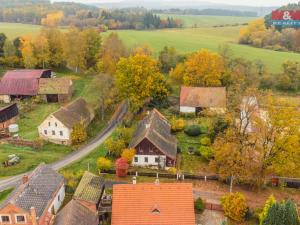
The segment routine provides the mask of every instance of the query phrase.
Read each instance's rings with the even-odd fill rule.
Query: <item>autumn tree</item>
[[[23,36],[21,42],[21,50],[23,58],[24,66],[27,68],[35,68],[38,63],[38,61],[36,57],[35,56],[34,51],[34,47],[33,43],[32,38],[31,36]]]
[[[79,123],[75,125],[71,133],[71,136],[72,144],[79,144],[87,140],[87,133],[85,127],[80,123]]]
[[[64,56],[67,63],[67,66],[75,70],[76,74],[80,69],[82,70],[86,68],[85,58],[86,54],[86,48],[83,36],[76,28],[70,28],[68,32],[65,34],[64,51]]]
[[[296,91],[300,89],[300,63],[295,61],[287,61],[282,64],[283,69],[283,72],[279,75],[278,80],[277,87],[282,90],[287,91]]]
[[[264,19],[259,19],[251,21],[250,21],[247,27],[244,27],[240,29],[240,43],[244,44],[248,44],[255,43],[259,48],[259,45],[261,45],[263,35],[266,30],[265,23]]]
[[[41,20],[41,24],[44,26],[51,27],[57,27],[63,18],[64,17],[64,13],[60,11],[61,12],[55,12],[47,14],[46,18],[44,18]]]
[[[85,63],[88,69],[96,65],[100,53],[101,43],[101,37],[99,31],[98,31],[95,29],[90,28],[82,31],[82,36],[84,41],[85,49]]]
[[[0,57],[4,56],[4,50],[3,49],[5,42],[7,38],[5,34],[4,33],[0,33]]]
[[[251,183],[259,186],[264,185],[267,175],[274,173],[283,176],[289,176],[291,173],[294,176],[299,176],[300,167],[300,153],[294,149],[300,149],[299,121],[300,113],[296,106],[290,101],[279,100],[269,94],[260,99],[264,105],[264,109],[259,109],[254,105],[252,101],[248,101],[246,111],[240,106],[231,109],[231,114],[227,116],[230,118],[231,124],[224,134],[219,135],[214,144],[215,158],[211,163],[220,175],[225,178],[234,176],[237,180]]]
[[[127,161],[130,165],[131,164],[134,157],[136,153],[136,150],[133,148],[128,148],[130,149],[126,148],[128,149],[124,149],[121,155],[121,157],[127,159]]]
[[[100,59],[97,66],[99,71],[102,72],[111,74],[115,74],[116,70],[116,66],[121,57],[126,57],[127,53],[126,49],[123,43],[120,39],[118,35],[115,33],[111,33],[103,42],[100,53]]]
[[[49,58],[49,62],[50,66],[55,67],[65,66],[64,49],[65,37],[63,33],[58,29],[54,28],[49,28],[47,29],[42,29],[40,35],[45,37],[47,40],[49,48],[49,53],[50,51]]]
[[[99,171],[111,169],[112,168],[112,164],[111,160],[108,159],[104,157],[100,157],[99,159],[98,157],[96,164],[97,162],[97,167]]]
[[[237,221],[238,222],[243,222],[245,219],[246,214],[248,210],[247,204],[246,203],[246,199],[244,195],[238,192],[234,193],[230,193],[226,195],[221,198],[221,202],[224,212],[225,216],[227,216],[233,220]]]
[[[159,60],[159,65],[161,72],[166,73],[168,73],[171,69],[175,68],[178,63],[182,61],[183,61],[184,57],[177,54],[176,49],[173,47],[171,47],[165,46],[161,52],[160,50],[158,62]]]
[[[119,62],[117,66],[117,70],[115,79],[116,85],[122,97],[128,99],[130,106],[130,110],[134,112],[140,109],[144,104],[147,99],[152,99],[163,100],[168,95],[168,91],[165,78],[159,71],[159,69],[156,60],[148,56],[139,54],[126,58],[122,58]]]
[[[141,54],[149,56],[152,56],[153,55],[153,51],[150,47],[149,45],[145,44],[144,45],[140,45],[136,46],[132,49],[131,50],[130,54],[132,55]]]
[[[117,158],[117,157],[121,156],[122,152],[122,151],[125,147],[125,143],[123,139],[119,139],[111,137],[110,138],[106,140],[104,144],[107,151],[108,151],[109,155],[111,155]]]
[[[189,86],[221,86],[222,84],[221,80],[224,69],[224,63],[220,55],[216,53],[209,52],[208,50],[201,50],[191,55],[187,60],[186,60],[184,64],[180,64],[178,65],[180,69],[174,68],[176,69],[170,74],[177,79],[182,81],[184,85]],[[175,70],[177,73],[174,73]]]
[[[50,57],[50,53],[48,40],[46,36],[42,31],[35,39],[33,43],[35,56],[37,60],[38,65],[40,65],[40,67],[44,68],[48,65]]]
[[[5,58],[6,57],[8,57],[15,56],[16,52],[16,49],[11,40],[7,39],[6,38],[3,48]]]

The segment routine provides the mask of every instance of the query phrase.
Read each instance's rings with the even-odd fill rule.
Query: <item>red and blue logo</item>
[[[277,10],[272,12],[272,24],[276,26],[281,26],[296,27],[300,27],[300,10]]]

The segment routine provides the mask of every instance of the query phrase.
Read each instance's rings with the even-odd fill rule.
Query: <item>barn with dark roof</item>
[[[152,166],[164,168],[167,167],[174,167],[176,163],[177,149],[177,141],[175,137],[171,133],[171,127],[167,120],[158,110],[154,109],[140,122],[135,132],[134,137],[129,147],[136,148],[136,154],[132,163],[137,166]]]

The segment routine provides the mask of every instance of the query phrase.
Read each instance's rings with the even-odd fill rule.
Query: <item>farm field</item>
[[[260,60],[268,66],[270,72],[276,73],[280,72],[282,63],[288,59],[300,61],[300,54],[285,52],[280,52],[243,45],[239,45],[238,42],[239,31],[242,26],[228,27],[220,27],[216,28],[212,27],[204,27],[211,26],[203,21],[203,27],[199,28],[173,29],[144,31],[126,30],[112,31],[103,33],[104,38],[111,32],[117,32],[128,47],[133,47],[138,45],[147,44],[152,48],[156,57],[160,50],[165,46],[173,46],[181,53],[189,53],[204,48],[217,52],[220,45],[226,43],[232,48],[233,52],[236,57],[243,57],[252,60]],[[11,38],[31,33],[36,34],[40,28],[39,26],[20,24],[16,24],[0,23],[0,32],[4,32]],[[245,19],[242,16],[241,19]]]
[[[247,17],[227,16],[219,16],[199,15],[189,15],[169,14],[158,14],[161,18],[165,19],[169,17],[171,17],[175,19],[179,19],[183,21],[185,27],[189,28],[194,27],[205,27],[220,26],[229,25],[242,24],[247,23],[252,20],[257,19],[257,17]]]

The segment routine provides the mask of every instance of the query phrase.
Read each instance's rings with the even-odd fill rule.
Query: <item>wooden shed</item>
[[[16,123],[17,119],[18,119],[19,111],[16,103],[0,108],[0,131],[7,129],[9,125]]]
[[[46,102],[58,102],[62,103],[70,101],[72,97],[73,89],[73,83],[71,79],[63,78],[49,78],[51,79],[44,78],[46,79],[41,78],[39,81],[39,86],[38,95],[42,96],[43,100]]]

